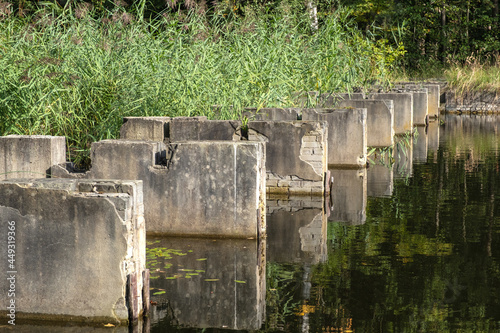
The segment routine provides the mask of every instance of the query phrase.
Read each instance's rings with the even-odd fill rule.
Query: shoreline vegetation
[[[312,2],[280,1],[262,3],[244,2],[164,2],[160,9],[158,3],[143,0],[133,3],[119,2],[39,2],[37,6],[27,1],[8,2],[0,0],[0,135],[58,135],[67,137],[68,158],[80,168],[88,169],[90,144],[99,140],[117,138],[123,116],[206,116],[210,119],[240,119],[244,107],[290,107],[298,105],[300,96],[309,91],[330,92],[345,92],[376,83],[386,85],[404,77],[406,52],[401,32],[377,33],[377,29],[360,29],[354,10],[335,2],[320,2],[313,9]],[[443,72],[451,84],[462,85],[463,89],[499,89],[498,74],[499,60],[491,67],[469,60],[477,66],[458,64]],[[494,84],[464,83],[471,77],[466,71],[472,69],[476,73],[497,70]]]
[[[379,47],[375,40],[364,36],[350,23],[347,10],[339,9],[324,19],[318,30],[311,28],[308,13],[294,13],[291,8],[282,7],[278,14],[228,19],[225,12],[202,16],[194,11],[173,13],[150,20],[139,20],[118,5],[106,15],[64,8],[62,12],[40,10],[25,18],[9,17],[0,21],[0,109],[1,115],[0,134],[30,134],[63,135],[67,137],[69,158],[80,167],[88,168],[90,142],[117,137],[123,116],[189,116],[204,115],[211,119],[240,119],[242,108],[292,106],[297,102],[296,92],[319,91],[350,91],[355,87],[364,86],[375,80],[386,81],[391,64],[384,55],[397,52],[389,46]]]

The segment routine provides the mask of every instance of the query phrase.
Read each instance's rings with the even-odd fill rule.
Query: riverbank
[[[106,16],[96,16],[84,11],[77,12],[65,11],[56,15],[49,11],[40,11],[30,18],[9,17],[0,21],[0,107],[3,116],[0,125],[0,135],[17,134],[24,135],[33,134],[67,136],[68,158],[81,167],[88,167],[90,143],[118,136],[122,118],[129,116],[206,116],[210,119],[241,119],[241,111],[246,107],[289,107],[298,102],[297,91],[348,91],[375,80],[384,81],[390,65],[382,55],[391,52],[389,45],[384,49],[365,37],[347,21],[347,13],[340,9],[324,18],[320,27],[313,31],[307,13],[282,12],[274,17],[235,18],[225,21],[223,14],[215,21],[191,12],[187,15],[171,15],[149,22],[135,18],[118,7]]]

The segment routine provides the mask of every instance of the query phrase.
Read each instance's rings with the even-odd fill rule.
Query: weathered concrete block
[[[366,123],[367,113],[367,109],[303,109],[303,120],[320,120],[328,122],[328,163],[330,166],[355,167],[366,167],[367,141],[367,128]]]
[[[210,239],[160,238],[151,238],[154,244],[147,247],[152,249],[157,248],[175,249],[186,254],[181,256],[172,255],[168,260],[160,256],[155,259],[162,272],[152,272],[151,286],[152,290],[152,299],[158,303],[152,315],[152,323],[170,320],[181,327],[202,328],[218,328],[228,330],[256,331],[260,329],[265,319],[266,277],[266,244],[255,240],[232,240],[226,239],[214,241]],[[159,295],[153,295],[161,290],[166,292]]]
[[[316,121],[253,121],[248,123],[248,140],[253,141],[259,141],[266,142],[266,168],[268,180],[282,179],[287,180],[292,180],[292,176],[301,181],[301,187],[297,187],[298,183],[293,184],[289,183],[283,185],[288,191],[293,188],[294,194],[315,195],[322,195],[325,189],[324,184],[327,169],[328,154],[327,150],[328,126],[326,122]]]
[[[10,281],[4,278],[0,283],[0,291],[4,296],[15,284],[15,310],[17,318],[26,318],[75,322],[90,321],[121,323],[127,322],[131,313],[135,319],[142,314],[143,302],[149,302],[148,297],[143,298],[143,273],[145,269],[145,231],[142,200],[142,181],[77,180],[65,179],[42,179],[34,180],[20,179],[0,182],[0,226],[4,236],[0,240],[0,250],[7,255],[7,248],[15,251],[14,261],[3,260],[0,264],[2,271],[12,277]],[[0,313],[5,317],[6,307],[2,306]]]
[[[248,119],[253,120],[264,120],[287,121],[291,121],[298,120],[301,112],[301,108],[263,108],[259,110],[256,108],[246,108],[244,114]]]
[[[410,93],[371,93],[368,95],[368,99],[383,100],[392,100],[394,105],[394,131],[396,135],[400,134],[404,134],[407,132],[412,131],[413,127],[413,95]]]
[[[265,230],[265,146],[260,142],[202,141],[179,142],[166,145],[161,142],[122,140],[105,140],[93,144],[91,152],[92,168],[85,176],[91,178],[124,179],[138,179],[144,181],[144,205],[148,232],[174,235],[211,237],[211,236],[244,238],[257,236]],[[73,177],[72,173],[58,172],[60,176]]]
[[[363,100],[343,100],[339,102],[339,107],[346,108],[346,107],[361,108],[366,108],[367,112],[366,125],[367,123],[367,145],[370,147],[388,147],[393,145],[394,129],[394,108],[392,100],[369,100],[365,99]]]
[[[138,140],[163,141],[169,137],[169,125],[170,117],[123,117],[123,123],[120,129],[120,139]]]
[[[408,89],[417,89],[424,88],[428,90],[428,116],[432,118],[437,118],[439,115],[440,98],[441,94],[441,88],[440,84],[436,83],[427,83],[409,82],[407,83],[401,83],[402,87]]]
[[[315,201],[311,197],[308,202],[296,197],[290,200],[276,200],[267,207],[268,212],[267,216],[268,224],[267,236],[268,250],[267,257],[270,262],[289,262],[317,264],[327,260],[327,217],[323,211],[323,201]]]
[[[393,89],[393,92],[411,93],[413,96],[413,125],[419,126],[423,126],[427,124],[428,106],[428,92],[427,88],[413,89],[399,88],[401,89]]]
[[[170,120],[170,142],[189,141],[230,140],[241,141],[241,121],[225,120],[208,120],[204,117],[177,117]]]
[[[65,137],[35,135],[31,136],[9,135],[0,137],[0,180],[4,179],[23,178],[45,178],[50,175],[50,169],[52,165],[66,162],[66,152]]]
[[[366,169],[330,169],[331,174],[334,179],[332,184],[331,199],[332,204],[331,211],[328,221],[339,222],[355,225],[364,224],[366,220],[367,192],[367,178]]]

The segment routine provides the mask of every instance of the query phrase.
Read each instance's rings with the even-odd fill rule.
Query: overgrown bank
[[[227,20],[225,15],[200,16],[193,11],[186,15],[180,12],[149,21],[137,19],[119,7],[103,16],[90,12],[76,12],[69,7],[58,13],[43,10],[26,19],[11,15],[0,20],[0,135],[17,134],[63,135],[67,137],[70,158],[82,167],[88,165],[90,142],[117,137],[122,116],[182,116],[205,115],[211,118],[238,119],[244,107],[294,106],[297,92],[314,91],[343,91],[368,84],[374,80],[385,80],[398,51],[365,37],[349,22],[346,10],[337,9],[325,17],[317,30],[313,28],[307,12],[297,14],[284,7],[271,16],[248,15]]]

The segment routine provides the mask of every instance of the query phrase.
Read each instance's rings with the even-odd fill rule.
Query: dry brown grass
[[[500,56],[484,60],[480,60],[478,57],[472,56],[467,59],[464,65],[456,63],[451,65],[445,72],[445,77],[448,82],[450,87],[460,93],[478,91],[483,91],[500,93]]]

